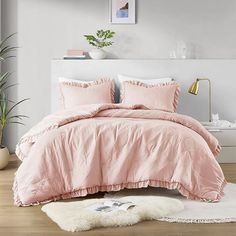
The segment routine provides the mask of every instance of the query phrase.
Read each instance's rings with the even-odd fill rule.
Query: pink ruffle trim
[[[115,84],[114,80],[107,78],[103,78],[93,81],[87,81],[86,83],[82,83],[82,82],[78,80],[79,81],[62,81],[59,83],[60,93],[60,98],[62,107],[66,107],[64,105],[65,102],[63,101],[65,100],[63,94],[62,88],[61,85],[76,86],[74,87],[87,88],[93,86],[100,85],[105,83],[109,83],[111,87],[110,90],[111,103],[114,103],[115,101]]]
[[[213,152],[214,156],[220,155],[219,154],[221,151],[221,146],[219,145],[218,144],[216,148]]]
[[[181,184],[177,182],[169,183],[170,182],[151,180],[142,181],[135,183],[124,183],[115,185],[97,186],[77,190],[73,192],[68,193],[59,195],[45,200],[28,204],[23,204],[20,200],[18,195],[18,193],[17,183],[15,179],[13,186],[14,196],[14,201],[15,205],[20,206],[30,206],[48,203],[54,201],[69,199],[79,197],[83,197],[89,194],[94,194],[100,192],[106,192],[119,191],[126,188],[129,189],[147,188],[148,186],[153,187],[159,187],[166,188],[171,190],[176,189],[184,196],[188,199],[194,200],[198,200],[210,202],[216,202],[220,200],[224,195],[223,189],[227,183],[225,180],[222,183],[219,191],[218,194],[215,199],[205,199],[196,195],[193,194],[188,190]]]
[[[179,103],[180,89],[180,85],[176,82],[166,82],[158,84],[149,85],[139,81],[135,81],[129,80],[131,81],[124,81],[121,85],[120,95],[121,103],[124,100],[125,96],[125,88],[124,84],[130,84],[147,88],[154,88],[168,86],[172,86],[176,87],[173,103],[173,112],[176,112],[178,103]]]

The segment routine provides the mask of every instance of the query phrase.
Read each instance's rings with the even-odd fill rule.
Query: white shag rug
[[[132,225],[145,220],[157,220],[170,214],[173,214],[177,212],[182,211],[184,207],[182,202],[178,200],[172,198],[152,196],[132,196],[128,197],[123,197],[118,199],[124,201],[129,201],[135,204],[136,206],[126,211],[121,210],[117,211],[109,212],[97,212],[87,208],[96,203],[100,203],[108,200],[107,198],[97,199],[91,199],[80,201],[81,200],[70,202],[56,202],[47,204],[42,207],[42,211],[46,213],[54,222],[58,224],[60,228],[64,230],[73,232],[80,231],[84,231],[99,227],[108,227],[127,226]]]
[[[105,195],[105,199],[107,197],[111,198],[113,197],[117,198],[127,196],[143,196],[147,195],[156,196],[168,196],[168,197],[180,200],[184,205],[184,210],[180,212],[162,218],[157,220],[172,222],[185,223],[217,223],[236,222],[236,184],[228,183],[224,189],[225,195],[220,202],[212,203],[203,202],[199,201],[195,201],[189,200],[182,196],[176,191],[158,188],[135,189],[131,190],[126,189],[118,192],[110,193]]]

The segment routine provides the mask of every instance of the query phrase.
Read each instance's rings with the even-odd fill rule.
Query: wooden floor
[[[12,185],[15,172],[19,164],[13,156],[9,165],[5,170],[0,171],[0,236],[16,235],[19,236],[47,236],[78,235],[94,236],[105,235],[113,235],[117,236],[120,235],[125,236],[129,235],[135,236],[142,235],[151,236],[153,235],[176,236],[232,236],[236,235],[236,223],[220,224],[190,224],[168,223],[153,221],[143,222],[131,227],[113,228],[102,228],[80,233],[70,233],[63,231],[54,223],[40,210],[41,206],[29,207],[15,207],[13,204]],[[229,182],[236,182],[236,164],[221,164],[226,177]]]

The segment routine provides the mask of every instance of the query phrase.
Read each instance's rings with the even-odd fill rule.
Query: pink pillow
[[[122,83],[121,88],[121,99],[122,103],[127,104],[141,104],[145,106],[150,109],[157,109],[166,111],[171,112],[176,112],[179,97],[180,89],[179,85],[175,82],[165,83],[154,85],[148,85],[141,82],[135,81],[126,81]]]
[[[100,79],[95,81],[87,82],[80,81],[67,79],[62,79],[59,83],[60,90],[61,94],[61,100],[62,108],[69,108],[74,107],[79,105],[94,104],[110,103],[114,103],[114,81],[109,79]]]

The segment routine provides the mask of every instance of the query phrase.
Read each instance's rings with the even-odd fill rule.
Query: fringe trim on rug
[[[189,219],[177,218],[173,218],[166,217],[158,219],[160,221],[164,221],[172,223],[183,223],[198,224],[202,224],[219,223],[225,223],[236,222],[236,218],[232,218],[216,219]]]

